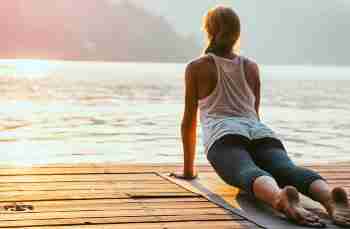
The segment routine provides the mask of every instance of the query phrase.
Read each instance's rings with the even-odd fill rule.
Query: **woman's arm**
[[[256,97],[255,106],[256,112],[258,116],[259,120],[261,120],[260,113],[261,94],[261,86],[260,75],[258,65],[256,65],[255,68],[256,81],[255,92],[255,99]]]
[[[186,69],[185,80],[185,105],[183,117],[181,126],[181,130],[183,146],[184,158],[183,178],[188,179],[192,179],[196,177],[196,171],[194,163],[195,161],[196,148],[197,132],[197,118],[198,104],[196,72],[193,64],[189,64]]]
[[[247,70],[249,84],[250,83],[255,96],[255,109],[259,119],[260,121],[260,111],[261,93],[261,84],[260,77],[259,68],[257,64],[251,61],[247,61],[247,65],[246,66]]]

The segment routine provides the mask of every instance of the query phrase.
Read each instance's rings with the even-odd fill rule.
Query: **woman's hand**
[[[188,174],[176,172],[174,173],[170,173],[170,175],[168,176],[173,177],[178,179],[189,180],[193,180],[197,178],[199,176],[196,174]]]

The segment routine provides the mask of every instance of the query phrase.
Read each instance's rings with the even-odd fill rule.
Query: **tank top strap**
[[[211,57],[214,61],[217,73],[217,79],[218,83],[220,82],[222,77],[221,76],[222,73],[221,72],[222,70],[220,66],[220,61],[216,55],[211,53],[208,53],[207,56]]]
[[[216,55],[211,53],[209,53],[205,55],[207,55],[207,56],[212,58],[213,59],[216,66],[217,68],[219,64],[218,62],[220,61],[218,60]]]

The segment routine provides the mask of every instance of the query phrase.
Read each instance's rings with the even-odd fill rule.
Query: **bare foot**
[[[332,192],[332,203],[330,209],[328,210],[329,214],[333,220],[334,224],[338,225],[343,227],[350,228],[350,206],[347,193],[345,189],[343,188],[337,187],[339,188],[334,188]]]
[[[300,225],[307,226],[311,227],[324,228],[326,225],[319,217],[303,208],[300,203],[299,193],[298,192],[295,187],[290,186],[288,186],[283,189],[278,202],[276,205],[276,210],[277,210],[284,214],[287,218],[296,223]]]

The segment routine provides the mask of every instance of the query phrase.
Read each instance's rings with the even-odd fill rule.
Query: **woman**
[[[289,158],[282,143],[275,133],[260,121],[259,111],[260,101],[260,85],[258,65],[252,61],[236,54],[233,50],[240,37],[240,22],[238,17],[231,8],[219,6],[209,11],[204,20],[204,28],[208,38],[208,46],[204,55],[193,61],[187,66],[185,80],[186,84],[185,109],[181,128],[182,133],[184,156],[184,173],[173,175],[178,178],[187,179],[193,179],[197,176],[194,164],[196,142],[197,110],[200,109],[200,119],[203,132],[203,139],[208,160],[221,178],[229,184],[238,187],[254,197],[268,204],[285,215],[291,220],[301,225],[320,227],[325,226],[319,217],[306,210],[300,205],[299,196],[300,192],[321,203],[325,208],[335,223],[344,226],[350,226],[349,204],[346,191],[342,188],[331,189],[324,179],[318,174],[313,171],[296,166]]]

